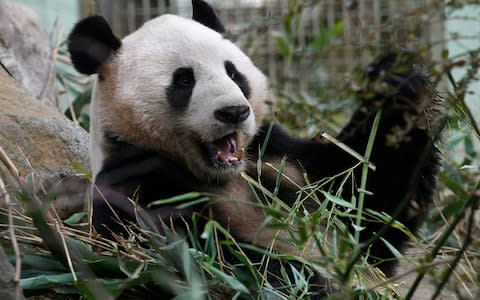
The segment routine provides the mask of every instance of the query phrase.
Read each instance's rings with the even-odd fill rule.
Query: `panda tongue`
[[[239,160],[237,156],[235,156],[236,148],[236,141],[234,137],[235,136],[228,136],[219,140],[214,143],[217,149],[217,155],[216,157],[218,161],[223,163],[230,162],[236,162]]]

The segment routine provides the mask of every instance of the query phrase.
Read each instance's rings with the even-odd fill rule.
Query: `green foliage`
[[[90,103],[92,90],[89,89],[79,93],[73,101],[69,109],[65,111],[65,115],[70,119],[74,121],[76,120],[82,128],[89,132],[90,119],[90,115],[88,111],[86,111]]]
[[[77,123],[86,130],[89,131],[90,116],[89,107],[92,90],[92,85],[91,81],[88,77],[78,74],[74,69],[71,63],[65,40],[56,46],[54,50],[56,53],[55,81],[60,94],[59,108],[65,115],[69,119]],[[57,27],[57,34],[56,39],[58,40],[62,38]]]
[[[133,293],[140,295],[151,293],[176,296],[180,299],[217,299],[216,295],[241,299],[309,299],[319,291],[310,288],[313,278],[313,270],[323,273],[339,295],[356,295],[371,298],[368,280],[362,273],[368,267],[363,260],[357,263],[352,270],[360,282],[352,291],[350,282],[342,282],[346,265],[352,263],[350,253],[358,244],[337,216],[346,213],[356,215],[356,207],[324,190],[325,199],[314,199],[323,203],[317,212],[308,213],[302,205],[316,195],[310,191],[319,189],[318,184],[300,190],[297,202],[290,209],[273,193],[265,188],[257,180],[246,178],[258,197],[257,207],[266,213],[265,227],[288,232],[287,241],[302,252],[317,246],[323,255],[312,260],[305,257],[287,254],[277,254],[255,246],[238,242],[231,236],[229,231],[214,220],[203,223],[194,222],[190,231],[188,243],[164,226],[163,233],[158,232],[148,214],[137,206],[137,226],[125,224],[130,234],[113,242],[99,238],[91,239],[85,234],[71,227],[84,219],[84,214],[73,215],[60,227],[53,229],[43,216],[44,209],[35,205],[36,201],[27,190],[20,190],[16,194],[26,207],[28,216],[20,214],[16,217],[25,221],[32,235],[42,238],[44,245],[52,255],[41,254],[33,251],[22,258],[22,277],[20,284],[27,294],[52,288],[57,293],[78,294],[87,299],[110,299],[121,296],[127,298]],[[266,268],[272,260],[281,261],[283,270],[278,280],[284,285],[284,289],[273,289],[266,276]],[[186,200],[205,197],[197,193],[190,193],[175,198],[167,199],[168,203],[183,205]],[[252,252],[263,256],[263,261],[259,266],[250,262],[247,252]],[[230,264],[222,258],[226,251],[235,256],[241,264]],[[320,224],[325,224],[328,230],[321,232],[317,230]],[[285,270],[290,270],[294,276],[290,278]],[[285,224],[297,224],[293,228]],[[390,293],[384,291],[375,295]]]
[[[343,22],[338,22],[330,28],[323,28],[321,33],[317,36],[307,37],[306,43],[300,42],[300,33],[303,20],[303,14],[306,9],[312,9],[311,5],[319,1],[289,1],[288,11],[282,20],[283,31],[277,34],[277,45],[282,59],[280,63],[282,67],[273,86],[276,96],[276,117],[283,125],[300,135],[311,135],[325,129],[332,131],[336,130],[344,119],[344,111],[354,107],[347,89],[341,91],[329,89],[321,78],[321,74],[325,71],[324,66],[324,51],[340,37],[343,32]]]

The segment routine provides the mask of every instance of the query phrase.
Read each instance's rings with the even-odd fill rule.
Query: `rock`
[[[32,99],[19,83],[7,74],[4,70],[0,69],[0,145],[19,170],[22,177],[34,171],[40,186],[48,191],[54,188],[59,192],[56,207],[62,211],[62,216],[68,215],[72,210],[77,211],[82,208],[86,197],[89,193],[88,180],[81,177],[71,178],[80,172],[73,167],[76,164],[88,170],[89,166],[88,148],[89,142],[89,134],[76,124],[69,120],[55,109]]]
[[[56,90],[53,81],[54,79],[52,57],[52,52],[49,35],[40,25],[35,13],[31,10],[21,5],[1,0],[0,3],[0,61],[8,70],[28,91],[31,96],[43,103],[50,106],[56,107]]]

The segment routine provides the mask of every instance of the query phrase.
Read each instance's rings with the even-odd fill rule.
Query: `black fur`
[[[194,72],[192,68],[187,68],[183,67],[175,70],[172,76],[172,81],[167,88],[167,97],[168,101],[172,107],[179,110],[187,107],[189,103],[195,84],[195,79]]]
[[[225,27],[213,8],[209,4],[204,1],[200,0],[192,0],[193,14],[192,19],[220,33],[225,33]]]
[[[225,64],[225,68],[228,75],[239,87],[246,98],[249,99],[251,95],[251,89],[248,80],[245,75],[238,71],[234,64],[230,61],[226,61]]]
[[[68,38],[68,49],[71,55],[71,59],[74,66],[79,72],[88,75],[96,73],[100,65],[109,59],[109,57],[121,47],[121,42],[113,33],[110,27],[104,18],[100,16],[92,16],[84,19],[76,24],[73,29]]]
[[[123,151],[130,153],[121,159],[117,156],[106,161],[102,170],[96,177],[93,195],[93,225],[98,232],[104,236],[111,236],[111,231],[119,234],[124,232],[117,220],[115,214],[119,216],[123,222],[127,221],[136,222],[133,204],[127,199],[132,199],[140,205],[144,206],[153,201],[167,198],[191,191],[197,190],[200,184],[196,178],[178,165],[156,153],[141,150],[133,151],[129,145],[125,144],[119,152],[120,156]],[[160,220],[171,220],[179,227],[183,227],[183,221],[180,217],[189,218],[197,207],[181,210],[177,209],[175,205],[166,205],[158,209],[149,210],[152,220],[160,227]],[[115,213],[112,212],[112,207]]]

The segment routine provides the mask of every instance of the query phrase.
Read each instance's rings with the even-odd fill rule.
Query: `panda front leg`
[[[440,161],[438,151],[433,144],[434,140],[428,126],[427,111],[435,103],[435,94],[430,89],[428,80],[412,62],[413,56],[409,53],[393,53],[384,57],[369,67],[366,73],[366,86],[369,90],[359,92],[357,96],[362,105],[354,114],[337,139],[360,154],[364,155],[376,113],[381,109],[381,116],[370,160],[376,167],[375,171],[369,170],[366,188],[371,194],[366,195],[363,209],[370,209],[390,215],[413,231],[417,229],[424,213],[431,202],[436,185],[436,179]],[[277,125],[273,125],[265,152],[267,156],[280,157],[286,156],[291,163],[297,163],[307,174],[311,182],[333,176],[359,163],[357,159],[331,142],[323,140],[318,142],[293,138],[287,134]],[[394,256],[381,239],[370,242],[382,229],[385,224],[381,222],[364,222],[360,237],[361,241],[371,243],[365,247],[369,249],[371,262],[376,262],[386,274],[391,274],[395,263]],[[405,248],[409,238],[399,230],[390,228],[381,236],[400,251]],[[352,189],[345,188],[342,192],[343,199],[351,200]],[[262,143],[268,129],[266,125],[257,138],[257,143]],[[357,179],[361,177],[361,168],[356,168],[354,174]],[[344,220],[350,224],[355,224],[355,220]],[[359,188],[358,181],[354,187]],[[356,226],[351,226],[353,232]]]

